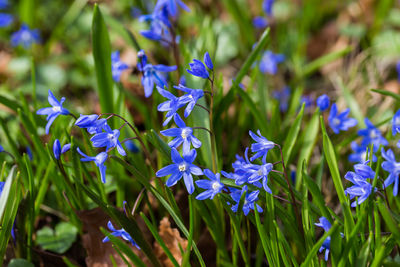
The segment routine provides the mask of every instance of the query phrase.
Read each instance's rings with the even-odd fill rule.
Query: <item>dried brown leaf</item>
[[[180,236],[179,232],[176,228],[172,228],[169,219],[165,216],[160,223],[159,229],[159,233],[162,239],[165,243],[167,247],[171,252],[174,257],[180,265],[182,262],[182,256],[180,246],[184,251],[187,247],[188,241]],[[154,242],[155,253],[164,266],[168,267],[172,267],[174,266],[167,256],[164,251],[158,243]]]

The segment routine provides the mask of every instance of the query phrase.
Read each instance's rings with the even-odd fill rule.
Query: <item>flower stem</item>
[[[210,106],[209,118],[210,124],[210,131],[213,132],[214,132],[213,123],[213,108],[214,100],[213,102],[214,90],[214,72],[212,72],[213,76],[212,79],[209,79],[211,84]],[[213,133],[210,137],[211,139],[212,159],[213,172],[216,173],[217,169],[216,158],[217,157],[215,143],[215,136]]]
[[[298,227],[304,238],[304,231],[302,225],[302,223],[298,207],[296,201],[293,189],[288,177],[284,161],[281,145],[275,144],[279,149],[280,150],[283,173],[286,180],[291,197],[291,201],[294,208],[294,210],[297,222],[298,222]]]

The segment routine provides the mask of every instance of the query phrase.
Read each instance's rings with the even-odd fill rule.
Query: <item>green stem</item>
[[[211,79],[209,79],[211,83],[211,88],[210,107],[209,117],[210,125],[210,131],[213,132],[214,132],[213,123],[213,109],[214,99],[213,101],[214,95],[214,71],[213,73],[213,78]],[[213,133],[210,137],[211,139],[212,158],[212,162],[213,172],[216,173],[217,169],[216,159],[217,153],[216,155],[215,136]]]

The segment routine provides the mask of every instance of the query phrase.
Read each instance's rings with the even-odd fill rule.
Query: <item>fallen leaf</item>
[[[182,238],[179,232],[176,228],[172,228],[168,218],[164,217],[160,223],[159,229],[159,233],[162,239],[167,247],[171,252],[171,253],[180,265],[182,262],[182,256],[180,248],[181,246],[183,250],[186,250],[188,242],[187,240]],[[167,267],[172,267],[174,266],[167,256],[164,251],[158,243],[154,242],[155,253],[158,258],[163,265]]]

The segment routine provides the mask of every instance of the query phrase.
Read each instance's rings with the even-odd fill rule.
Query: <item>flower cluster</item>
[[[372,186],[368,181],[368,179],[374,179],[375,173],[368,164],[370,161],[366,161],[365,163],[359,164],[354,165],[355,172],[350,171],[345,174],[345,179],[353,183],[353,185],[345,190],[345,195],[350,195],[350,199],[354,199],[352,198],[357,197],[359,198],[350,205],[354,207],[360,204],[366,200],[372,192],[374,190]]]
[[[187,126],[177,112],[182,107],[187,106],[184,112],[185,117],[189,116],[198,100],[204,96],[204,91],[200,89],[194,89],[181,85],[173,87],[176,89],[182,91],[184,95],[177,97],[167,90],[157,86],[158,92],[168,100],[162,103],[158,107],[158,111],[167,112],[163,126],[165,126],[173,119],[178,128],[172,128],[161,131],[162,135],[175,138],[168,143],[171,148],[171,159],[173,163],[157,171],[156,176],[159,177],[170,176],[167,180],[166,185],[170,187],[174,185],[183,177],[186,188],[189,194],[193,193],[195,189],[192,175],[199,176],[205,174],[212,181],[206,180],[199,180],[195,182],[199,187],[207,190],[200,194],[197,198],[202,200],[208,198],[212,198],[223,189],[223,185],[220,181],[220,175],[212,173],[210,170],[204,170],[204,173],[199,167],[194,164],[197,154],[196,149],[201,148],[202,142],[194,136],[192,127]],[[209,74],[202,61],[194,60],[194,63],[189,64],[191,69],[187,71],[192,75],[205,78],[209,78]],[[213,70],[213,64],[207,52],[204,57],[205,64],[209,70]],[[182,156],[177,150],[182,144]]]
[[[110,150],[116,148],[120,155],[125,156],[126,153],[122,146],[121,142],[119,141],[120,131],[119,129],[112,129],[107,123],[107,119],[102,118],[98,115],[94,114],[90,115],[82,115],[76,120],[75,125],[79,127],[87,130],[89,134],[93,134],[90,140],[92,143],[93,147],[99,148],[104,147],[106,151],[101,152],[95,156],[89,156],[84,153],[78,148],[77,149],[78,153],[83,157],[80,161],[93,161],[99,169],[101,177],[102,182],[106,184],[106,175],[105,177],[106,166],[104,165],[109,156],[108,154]]]
[[[319,252],[322,252],[324,249],[325,251],[325,261],[327,261],[329,256],[330,248],[331,237],[329,235],[324,241],[320,249],[319,248]],[[326,217],[320,217],[319,220],[320,221],[319,223],[315,223],[316,226],[323,228],[323,229],[325,232],[329,231],[331,227],[331,224]]]
[[[140,32],[142,36],[148,39],[161,42],[163,44],[169,45],[179,40],[177,36],[174,35],[174,30],[172,24],[173,20],[175,20],[179,12],[179,7],[183,9],[188,12],[191,10],[180,0],[158,0],[155,6],[152,14],[145,15],[139,16],[139,21],[144,22],[148,22],[150,26],[149,30],[144,30]]]

